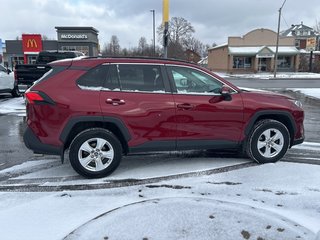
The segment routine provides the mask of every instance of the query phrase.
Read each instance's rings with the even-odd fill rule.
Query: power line
[[[282,13],[281,17],[287,26],[287,28],[291,28],[290,27],[287,22],[284,16],[283,15]]]

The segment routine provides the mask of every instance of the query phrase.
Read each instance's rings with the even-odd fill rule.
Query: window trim
[[[116,62],[111,62],[113,63],[106,63],[104,64],[109,64],[110,66],[115,65],[116,67],[119,65],[147,65],[158,66],[160,70],[161,73],[164,86],[164,90],[163,92],[151,91],[139,91],[127,90],[123,90],[121,84],[119,77],[119,74],[117,74],[120,88],[121,89],[117,92],[136,93],[155,94],[172,94],[172,90],[170,86],[167,74],[164,68],[164,64],[158,63],[139,63],[141,62],[135,63]],[[115,90],[111,90],[103,89],[101,90],[108,91],[113,91]]]

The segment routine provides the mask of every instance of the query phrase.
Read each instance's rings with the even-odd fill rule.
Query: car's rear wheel
[[[270,163],[275,162],[281,159],[286,153],[288,149],[290,141],[290,135],[288,130],[286,126],[280,122],[275,120],[267,119],[258,122],[254,127],[251,132],[248,138],[246,149],[248,156],[259,163]]]
[[[80,133],[75,137],[70,146],[69,156],[70,162],[75,171],[81,175],[85,177],[92,178],[104,177],[109,175],[117,168],[120,163],[122,156],[122,148],[121,144],[115,135],[111,132],[105,129],[99,128],[91,128],[93,129],[88,129]]]

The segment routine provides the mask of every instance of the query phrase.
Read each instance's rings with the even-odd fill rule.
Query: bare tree
[[[105,52],[107,55],[116,56],[120,55],[120,46],[118,37],[116,35],[112,35],[110,41],[110,42],[106,47]]]
[[[207,55],[208,45],[203,44],[202,42],[197,39],[193,37],[191,37],[185,44],[186,48],[195,52],[201,56],[201,57],[205,57]]]
[[[189,22],[185,19],[181,17],[172,17],[169,23],[168,33],[169,35],[169,41],[174,43],[176,44],[178,43],[183,46],[184,43],[188,41],[192,36],[192,35],[195,31],[193,27],[190,22]],[[163,25],[160,25],[157,30],[158,36],[159,39],[162,44],[163,31],[164,29]]]
[[[144,55],[146,51],[147,49],[148,51],[149,45],[147,43],[147,41],[145,37],[141,37],[139,40],[138,49],[141,55]]]

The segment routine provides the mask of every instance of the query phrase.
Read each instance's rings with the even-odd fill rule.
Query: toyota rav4
[[[136,152],[202,149],[237,149],[259,163],[267,163],[279,161],[291,146],[304,142],[304,113],[299,102],[287,96],[264,91],[241,89],[209,71],[196,65],[180,61],[164,59],[129,58],[86,58],[84,59],[64,60],[51,63],[51,69],[26,92],[27,108],[27,127],[24,137],[25,145],[36,153],[60,155],[63,162],[64,152],[68,149],[70,162],[75,171],[81,175],[90,178],[107,176],[117,168],[123,155]]]

